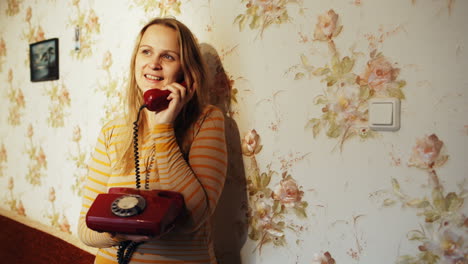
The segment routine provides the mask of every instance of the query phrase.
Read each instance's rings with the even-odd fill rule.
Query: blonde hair
[[[195,89],[193,96],[190,101],[185,104],[175,121],[174,126],[177,141],[185,158],[187,159],[189,147],[185,139],[186,133],[200,115],[205,102],[205,92],[207,85],[206,77],[207,79],[206,67],[202,57],[198,43],[189,28],[179,21],[173,18],[155,18],[146,24],[140,31],[136,40],[130,63],[129,80],[127,88],[126,117],[126,122],[129,128],[123,137],[124,144],[119,152],[122,153],[119,159],[118,165],[124,169],[124,172],[130,172],[134,167],[134,163],[129,161],[134,161],[133,134],[132,128],[137,116],[140,108],[143,103],[143,94],[136,84],[135,73],[135,61],[141,39],[143,35],[150,26],[155,25],[162,25],[174,29],[177,33],[180,51],[181,68],[186,85]],[[142,114],[138,126],[138,133],[140,141],[145,132],[147,123],[146,115]]]

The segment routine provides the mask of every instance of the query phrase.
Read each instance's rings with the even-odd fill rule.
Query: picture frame
[[[52,38],[45,40],[30,44],[30,73],[32,82],[37,82],[53,80],[59,80],[59,42],[58,38]]]

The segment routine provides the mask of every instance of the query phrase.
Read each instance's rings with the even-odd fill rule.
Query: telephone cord
[[[139,110],[138,113],[136,121],[133,124],[133,131],[134,129],[133,136],[134,149],[135,167],[136,187],[138,189],[140,189],[141,185],[140,180],[140,175],[139,160],[138,141],[138,130],[139,124],[138,124],[140,117],[141,112],[146,106],[147,105],[142,105]]]

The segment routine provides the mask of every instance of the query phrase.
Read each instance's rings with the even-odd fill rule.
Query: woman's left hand
[[[192,98],[194,89],[189,88],[182,85],[178,83],[174,82],[175,83],[168,84],[164,89],[171,91],[167,99],[171,101],[170,102],[167,109],[161,111],[155,114],[156,124],[170,123],[173,124],[177,116],[180,112],[184,105]]]

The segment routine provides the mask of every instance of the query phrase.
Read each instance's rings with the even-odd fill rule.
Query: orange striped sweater
[[[153,239],[139,246],[132,258],[132,263],[216,263],[211,236],[210,219],[222,191],[226,176],[227,160],[223,113],[217,108],[213,106],[207,106],[199,119],[189,131],[191,144],[187,163],[182,154],[176,141],[173,126],[169,124],[156,125],[152,131],[145,136],[139,147],[140,151],[140,167],[142,187],[143,189],[146,169],[150,167],[150,189],[159,189],[176,191],[183,194],[187,208],[191,214],[188,222],[159,239]],[[87,245],[99,248],[95,262],[99,264],[116,263],[117,243],[108,233],[99,233],[87,228],[85,221],[86,214],[96,196],[101,193],[106,193],[110,187],[130,187],[135,188],[135,173],[123,175],[114,167],[117,160],[117,147],[122,143],[119,138],[126,126],[123,119],[117,119],[110,122],[103,127],[97,141],[95,150],[89,163],[87,180],[84,192],[82,209],[80,215],[78,231],[80,239]],[[151,166],[147,162],[151,159],[149,153],[156,153]],[[209,206],[207,211],[206,196],[209,201]]]

